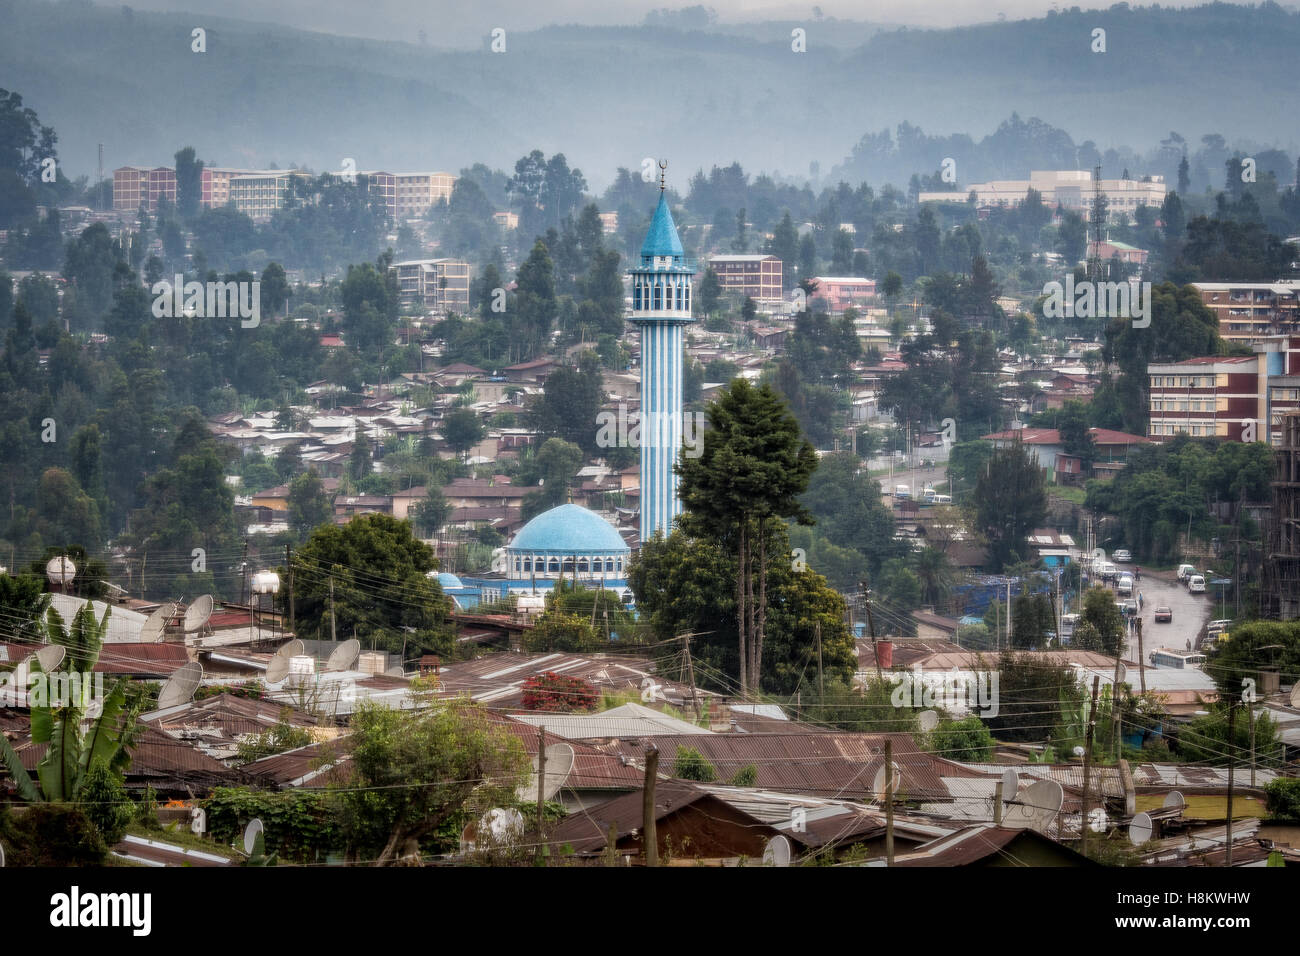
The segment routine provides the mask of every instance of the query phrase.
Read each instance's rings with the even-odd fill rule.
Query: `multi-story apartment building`
[[[966,202],[970,193],[974,192],[977,207],[1015,206],[1024,200],[1031,188],[1041,194],[1043,203],[1051,207],[1059,206],[1078,212],[1088,208],[1094,193],[1092,173],[1086,170],[1032,170],[1028,180],[993,181],[968,185],[954,191],[922,192],[918,197],[920,202]],[[1165,201],[1166,187],[1162,176],[1150,176],[1141,180],[1121,179],[1102,179],[1099,184],[1100,192],[1106,197],[1110,214],[1121,212],[1130,214],[1141,205],[1159,206]]]
[[[385,171],[367,171],[363,173],[367,178],[370,192],[380,197],[392,221],[426,218],[431,208],[443,201],[449,201],[457,177],[449,173],[437,172],[415,173],[392,173]]]
[[[263,222],[269,220],[274,211],[283,207],[290,188],[291,180],[296,177],[309,178],[309,174],[299,170],[266,170],[232,176],[229,181],[229,202],[256,222]]]
[[[439,259],[411,260],[395,263],[393,267],[397,280],[403,305],[409,307],[416,306],[431,312],[444,313],[451,311],[466,312],[469,307],[470,266],[468,262],[447,258]]]
[[[817,285],[812,296],[815,302],[820,301],[830,314],[837,315],[852,307],[860,310],[876,297],[876,284],[874,280],[860,277],[832,277],[819,276],[813,278]]]
[[[150,213],[155,212],[160,199],[164,198],[174,204],[176,200],[176,180],[174,168],[162,167],[124,166],[113,171],[113,208],[118,211],[135,212],[143,204]]]
[[[1277,336],[1255,343],[1253,356],[1199,357],[1180,362],[1148,365],[1150,393],[1148,435],[1155,441],[1166,440],[1178,434],[1242,441],[1262,441],[1277,445],[1281,440],[1281,417],[1284,412],[1300,408],[1300,336]]]
[[[1191,284],[1198,290],[1203,303],[1219,318],[1219,335],[1226,340],[1247,343],[1259,341],[1269,337],[1300,332],[1300,280],[1252,283],[1248,282],[1196,282]]]
[[[774,255],[716,255],[709,258],[709,265],[716,274],[723,291],[753,298],[759,305],[778,306],[783,302],[783,261]]]

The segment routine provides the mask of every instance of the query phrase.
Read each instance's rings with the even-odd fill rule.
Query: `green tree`
[[[177,209],[185,219],[193,219],[198,215],[202,193],[201,180],[204,163],[196,158],[196,153],[193,147],[187,146],[174,154],[177,197]]]
[[[526,494],[522,505],[524,521],[534,516],[566,502],[568,497],[568,486],[575,476],[583,460],[582,450],[575,445],[558,438],[550,438],[545,441],[537,453],[534,465],[534,472],[541,485],[539,489]]]
[[[1099,649],[1111,656],[1122,652],[1124,643],[1125,625],[1122,613],[1115,603],[1114,595],[1108,588],[1097,586],[1089,589],[1084,597],[1080,623],[1085,623],[1096,630],[1101,645]]]
[[[450,412],[444,417],[441,428],[444,438],[448,445],[455,453],[463,458],[468,451],[482,440],[485,430],[476,412],[469,408],[458,408]]]
[[[757,689],[760,678],[768,599],[767,590],[769,529],[774,519],[793,518],[807,524],[812,517],[797,499],[806,489],[817,462],[814,447],[801,437],[797,420],[769,386],[755,388],[743,379],[737,379],[724,388],[708,409],[709,426],[700,458],[682,458],[675,468],[680,476],[680,495],[687,513],[682,525],[694,533],[709,536],[734,548],[738,561],[736,584],[740,662],[740,683],[743,695]],[[757,595],[753,576],[757,569]]]
[[[380,647],[398,652],[406,647],[408,654],[437,653],[451,658],[451,635],[447,623],[448,603],[436,580],[428,575],[438,569],[432,548],[413,538],[409,523],[381,514],[362,514],[343,526],[326,525],[316,528],[295,557],[295,597],[299,634],[327,640],[333,631],[336,635],[376,641]]]
[[[352,718],[352,785],[338,792],[343,812],[343,833],[353,852],[365,858],[378,851],[374,865],[393,865],[401,861],[418,861],[422,844],[432,843],[434,850],[450,849],[438,836],[450,824],[453,832],[491,807],[512,802],[515,788],[524,782],[527,760],[519,740],[506,732],[481,709],[471,704],[451,703],[437,708],[407,711],[363,704]]]
[[[1027,535],[1035,528],[1041,525],[1047,514],[1047,496],[1042,472],[1030,452],[1018,441],[992,453],[985,474],[977,481],[970,510],[972,525],[988,542],[991,565],[998,569],[1017,562],[1025,552]]]
[[[528,413],[529,420],[543,439],[558,438],[577,446],[587,455],[598,455],[602,447],[597,417],[606,398],[599,357],[593,351],[584,351],[578,358],[576,366],[562,366],[554,370],[545,382],[543,393],[531,402]]]
[[[712,782],[717,779],[717,773],[712,764],[696,749],[678,745],[673,770],[673,776],[681,779],[705,783]]]
[[[0,632],[8,642],[32,643],[44,634],[43,620],[50,603],[50,595],[44,591],[44,579],[36,574],[0,574]]]
[[[713,268],[709,266],[699,284],[694,290],[697,317],[710,317],[718,310],[722,297],[722,287],[716,272]]]
[[[987,762],[992,760],[996,742],[983,721],[977,716],[972,715],[960,720],[943,721],[929,736],[926,747],[927,751],[948,760],[976,762]]]
[[[292,531],[301,538],[305,536],[317,527],[331,521],[332,513],[330,502],[319,475],[313,469],[291,480],[289,485],[288,496],[288,511],[289,525]]]

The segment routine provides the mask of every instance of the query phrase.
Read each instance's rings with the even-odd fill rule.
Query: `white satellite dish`
[[[61,585],[71,583],[75,577],[76,571],[75,563],[65,556],[50,559],[46,565],[46,574],[49,581],[54,584]]]
[[[1015,769],[1009,767],[1004,772],[1001,779],[1003,791],[1003,796],[1004,800],[1009,800],[1014,799],[1018,792],[1019,786],[1019,776]]]
[[[208,593],[197,598],[187,609],[184,616],[183,628],[186,634],[198,631],[206,624],[212,613],[214,605],[212,596]]]
[[[525,828],[524,819],[521,813],[516,809],[493,808],[488,811],[475,823],[469,823],[462,832],[461,847],[463,852],[473,851],[479,842],[487,841],[498,845],[508,843],[522,835]]]
[[[1012,829],[1031,829],[1041,833],[1046,831],[1059,813],[1064,800],[1064,792],[1059,783],[1051,780],[1038,780],[1031,785],[1017,798],[1013,793],[1012,800],[1005,809],[1003,819],[1003,826]]]
[[[139,641],[142,643],[160,642],[164,639],[165,629],[171,618],[175,616],[177,609],[175,603],[167,603],[162,605],[149,615],[141,628]]]
[[[546,746],[546,771],[542,799],[551,800],[565,783],[572,772],[576,759],[574,748],[569,743],[557,743]],[[532,761],[532,772],[528,782],[520,786],[517,790],[518,799],[523,803],[534,803],[538,800],[539,766],[539,759],[535,756]]]
[[[789,839],[783,835],[776,835],[767,841],[763,854],[763,866],[789,867],[792,856],[792,848]]]
[[[159,692],[157,709],[161,710],[190,702],[203,676],[203,666],[197,662],[189,662],[178,669],[169,677]]]
[[[1127,678],[1127,666],[1121,661],[1118,666],[1118,683],[1125,683]]]
[[[665,699],[661,692],[662,685],[654,681],[653,678],[647,677],[642,679],[640,686],[641,688],[641,699],[643,703],[652,703],[657,699]]]
[[[401,678],[405,677],[405,671],[401,665],[395,665],[383,671],[383,676]]]
[[[359,641],[355,639],[350,639],[343,642],[333,650],[328,659],[324,668],[324,672],[339,672],[351,669],[359,657],[361,646]]]
[[[1128,831],[1128,840],[1135,846],[1140,846],[1152,838],[1154,828],[1152,819],[1148,813],[1144,812],[1136,814],[1130,823]]]
[[[1300,708],[1300,682],[1297,682],[1293,687],[1289,698],[1290,706],[1294,708]]]
[[[1162,806],[1165,808],[1177,808],[1182,809],[1187,805],[1184,796],[1180,791],[1175,790],[1169,792],[1164,799]]]
[[[1105,810],[1101,808],[1095,808],[1088,813],[1088,825],[1091,830],[1098,833],[1105,832],[1108,820],[1108,818]]]
[[[203,808],[195,807],[191,809],[191,831],[196,835],[201,835],[206,832],[206,812]]]
[[[243,836],[243,842],[245,853],[251,856],[253,854],[255,842],[257,835],[263,833],[264,829],[262,821],[258,818],[253,818],[246,826]]]
[[[289,674],[290,661],[292,657],[302,655],[305,649],[302,641],[298,639],[293,639],[280,647],[273,655],[268,665],[265,677],[267,684],[277,684],[283,681]]]
[[[873,790],[877,799],[882,800],[886,798],[885,788],[886,784],[886,768],[883,764],[876,772],[873,782]],[[892,776],[890,780],[890,794],[897,794],[901,781],[901,772],[897,762],[891,764],[892,768]]]
[[[938,725],[940,721],[939,714],[935,711],[931,710],[927,710],[922,712],[918,715],[919,727],[922,733],[928,733],[934,730]]]
[[[1072,751],[1073,755],[1077,757],[1083,757],[1085,754],[1085,748],[1081,746],[1075,746]]]
[[[66,648],[62,645],[48,645],[43,647],[33,655],[39,664],[43,672],[50,673],[60,666],[66,656]]]

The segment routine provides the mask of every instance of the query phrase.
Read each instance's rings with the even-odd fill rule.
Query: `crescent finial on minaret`
[[[668,163],[666,159],[664,160],[660,160],[658,164],[661,171],[661,180],[660,184],[661,192],[665,191],[666,187],[666,171]]]

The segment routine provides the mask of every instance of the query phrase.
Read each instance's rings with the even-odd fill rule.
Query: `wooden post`
[[[544,820],[546,754],[545,733],[544,726],[539,726],[538,731],[538,782],[537,805],[537,826],[539,837],[539,853]]]
[[[893,776],[892,771],[892,738],[887,738],[885,745],[885,792],[884,796],[886,808],[886,866],[894,866],[894,819],[892,801]]]
[[[296,624],[295,607],[293,585],[293,569],[291,545],[286,544],[286,560],[289,607],[289,611],[290,633],[296,635]]]
[[[818,660],[818,670],[819,694],[824,701],[823,657],[822,653],[821,624],[819,619],[815,626],[815,631]]]
[[[659,751],[652,744],[646,753],[646,763],[643,790],[643,844],[646,866],[655,868],[659,865],[658,860],[655,803],[655,790],[659,757]]]
[[[870,593],[867,589],[866,582],[863,580],[862,585],[869,628],[876,668],[878,681],[883,684],[883,675],[878,650],[871,605]]]
[[[332,574],[329,578],[330,608],[331,639],[337,643],[335,608],[334,599],[334,584]]]
[[[1003,783],[1000,779],[995,786],[994,796],[993,817],[994,825],[1000,827],[1002,824]]]
[[[697,721],[701,718],[702,714],[694,677],[693,666],[689,644],[691,634],[683,634],[683,641],[685,662],[690,684],[693,707]]]
[[[1236,702],[1232,701],[1229,708],[1228,719],[1228,779],[1227,798],[1226,849],[1225,866],[1231,866],[1233,854],[1233,805],[1234,787],[1235,743],[1235,720]]]
[[[1139,616],[1135,623],[1139,654],[1138,655],[1140,682],[1140,693],[1146,694],[1145,673],[1144,648],[1143,639],[1143,622]]]
[[[1086,851],[1089,827],[1088,820],[1088,808],[1091,761],[1095,722],[1095,717],[1099,688],[1099,676],[1094,675],[1091,696],[1091,704],[1088,715],[1084,760],[1083,777],[1083,785],[1081,799],[1081,849]]]

